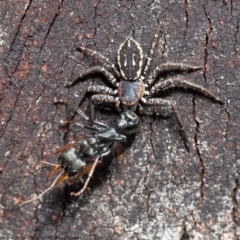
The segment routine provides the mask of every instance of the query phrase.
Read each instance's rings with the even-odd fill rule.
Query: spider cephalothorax
[[[131,37],[128,37],[119,47],[117,55],[117,59],[118,67],[110,63],[109,59],[98,53],[90,49],[83,47],[79,47],[80,50],[88,53],[89,55],[94,56],[104,62],[104,66],[94,66],[82,72],[78,78],[65,85],[66,87],[70,87],[77,83],[80,80],[92,74],[98,73],[102,74],[105,78],[112,86],[112,88],[105,86],[94,84],[88,87],[87,91],[94,94],[91,98],[94,104],[99,105],[105,105],[114,104],[116,109],[120,111],[129,109],[135,112],[138,108],[142,113],[143,109],[142,106],[169,106],[175,114],[179,125],[182,131],[188,148],[188,144],[186,135],[182,121],[176,107],[175,102],[155,97],[154,96],[170,88],[179,87],[191,89],[200,92],[206,96],[218,102],[221,102],[220,98],[216,97],[212,93],[202,86],[188,81],[177,78],[169,79],[157,82],[160,73],[172,71],[195,71],[203,68],[200,66],[196,66],[180,63],[165,63],[159,64],[149,75],[149,70],[159,36],[160,32],[160,24],[157,33],[154,37],[148,57],[144,60],[143,50],[139,43]]]

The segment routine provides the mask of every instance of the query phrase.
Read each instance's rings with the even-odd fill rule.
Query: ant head
[[[130,135],[134,133],[136,133],[137,130],[140,125],[140,119],[136,113],[130,110],[127,110],[122,112],[117,120],[117,127],[120,132],[125,135]]]

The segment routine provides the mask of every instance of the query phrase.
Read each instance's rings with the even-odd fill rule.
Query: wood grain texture
[[[75,239],[239,239],[239,196],[240,133],[239,126],[240,86],[239,82],[240,76],[239,52],[240,46],[239,19],[240,9],[236,0],[228,1],[182,1],[178,0],[164,1],[122,1],[104,0],[100,1],[78,0],[34,1],[21,0],[16,4],[12,1],[0,1],[0,39],[0,114],[1,118],[0,137],[0,238]],[[41,160],[56,162],[58,156],[46,156],[46,153],[75,139],[82,134],[82,128],[73,124],[67,129],[60,127],[60,121],[66,119],[69,113],[64,106],[52,104],[55,98],[75,103],[83,96],[88,86],[94,82],[102,84],[102,76],[94,76],[66,90],[64,82],[75,79],[83,70],[101,63],[92,57],[76,51],[76,47],[82,45],[100,52],[116,63],[117,49],[134,28],[134,38],[142,45],[144,53],[147,54],[154,34],[158,25],[158,20],[162,21],[162,32],[151,68],[152,71],[159,63],[170,61],[203,66],[203,70],[192,73],[163,75],[163,78],[179,77],[196,83],[201,84],[223,99],[224,106],[217,104],[200,94],[182,89],[174,89],[163,94],[163,98],[175,100],[190,139],[191,152],[187,153],[173,113],[164,108],[159,116],[143,116],[141,126],[131,146],[116,145],[111,156],[113,160],[108,173],[100,171],[90,184],[90,190],[78,198],[69,197],[70,188],[63,185],[55,188],[44,196],[43,203],[35,202],[19,208],[21,202],[28,199],[36,193],[40,193],[51,184],[47,181],[48,167],[20,176],[25,170]],[[118,113],[99,110],[97,112],[97,119],[113,127]],[[87,99],[80,108],[85,111],[88,104]],[[77,115],[77,121],[83,125],[83,120]]]

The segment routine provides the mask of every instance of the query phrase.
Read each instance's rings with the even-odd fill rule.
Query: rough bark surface
[[[240,9],[238,0],[209,1],[205,0],[126,1],[106,0],[99,1],[77,0],[32,1],[20,0],[16,1],[0,1],[1,20],[0,104],[1,127],[0,132],[0,238],[14,239],[18,238],[55,239],[232,239],[240,239],[239,218],[239,196],[240,132],[239,128],[240,92],[240,68],[239,59],[240,40],[239,23]],[[191,153],[187,152],[173,115],[166,112],[158,116],[143,116],[141,126],[131,147],[116,145],[113,161],[109,169],[111,174],[104,173],[91,182],[90,190],[78,198],[70,198],[68,187],[61,185],[46,194],[42,202],[36,201],[20,208],[20,203],[43,191],[51,182],[46,180],[49,168],[45,167],[22,176],[20,174],[40,160],[57,162],[57,156],[47,157],[45,153],[62,145],[81,134],[81,127],[71,125],[66,135],[64,129],[59,127],[60,121],[66,119],[67,115],[64,106],[53,105],[54,98],[62,98],[71,102],[78,102],[88,85],[101,80],[101,77],[93,76],[70,89],[64,88],[63,83],[75,78],[81,71],[99,63],[94,58],[76,51],[76,46],[84,45],[97,50],[115,63],[118,47],[134,28],[135,39],[140,43],[147,55],[154,34],[157,28],[158,20],[162,20],[162,32],[152,64],[152,69],[162,62],[181,62],[204,66],[202,71],[176,76],[201,84],[223,99],[224,105],[217,104],[200,94],[180,89],[174,89],[164,94],[163,98],[175,100],[190,139]],[[100,109],[97,113],[97,119],[114,126],[117,113],[104,111]],[[85,112],[87,105],[87,100],[81,107]],[[82,118],[76,117],[77,121],[82,122]]]

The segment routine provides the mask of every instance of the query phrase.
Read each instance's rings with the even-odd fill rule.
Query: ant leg
[[[190,151],[190,146],[187,134],[184,127],[181,116],[180,115],[174,102],[168,100],[164,100],[159,98],[151,98],[149,99],[145,99],[144,102],[145,105],[156,106],[167,106],[171,107],[172,111],[175,115],[177,119],[178,125],[180,126],[180,130],[182,133],[186,147],[188,152]]]
[[[74,183],[81,177],[85,175],[89,174],[89,173],[91,170],[93,166],[93,164],[89,164],[83,168],[80,173],[79,173],[75,176],[71,178],[72,179],[68,181],[69,185],[73,184]]]
[[[90,180],[92,177],[97,165],[99,161],[99,156],[98,156],[95,161],[93,165],[92,166],[91,170],[88,175],[88,177],[82,189],[78,192],[72,192],[71,195],[78,196],[82,194],[86,189],[88,185]]]
[[[70,106],[74,108],[75,109],[76,109],[78,105],[76,106],[69,102],[60,98],[60,99],[56,97],[54,97],[53,103],[57,105],[60,104],[64,105],[65,106]],[[84,97],[80,97],[80,101],[79,105],[83,103],[86,98],[85,95]]]
[[[58,179],[55,183],[54,186],[55,186],[68,179],[69,177],[69,176],[65,171],[64,174],[60,177]]]
[[[69,120],[62,120],[59,122],[63,125],[61,126],[66,126],[66,127],[70,125],[71,124],[76,124],[76,121],[73,120],[75,116],[77,111],[79,108],[83,103],[86,99],[87,97],[85,92],[85,95],[82,97],[80,97],[80,100],[78,104],[73,104],[65,100],[61,99],[59,99],[55,97],[53,103],[56,104],[63,104],[65,107],[67,118]],[[81,112],[80,114],[86,119],[88,120],[87,116],[83,113]],[[68,110],[68,107],[72,107],[70,108]]]
[[[47,178],[49,178],[53,175],[59,170],[61,166],[60,165],[56,165],[50,172],[51,173],[49,173]]]
[[[165,63],[161,64],[157,67],[153,71],[148,78],[146,82],[148,87],[152,86],[152,84],[156,81],[159,74],[161,73],[173,71],[187,71],[187,72],[200,70],[204,67],[200,66],[196,66],[187,64],[179,63],[174,63],[168,62],[170,63]]]
[[[56,178],[53,182],[49,188],[48,188],[39,195],[29,200],[25,201],[20,204],[21,206],[29,203],[34,201],[38,199],[39,200],[41,201],[41,199],[43,195],[54,187],[58,181],[62,176],[65,172],[63,170]]]

